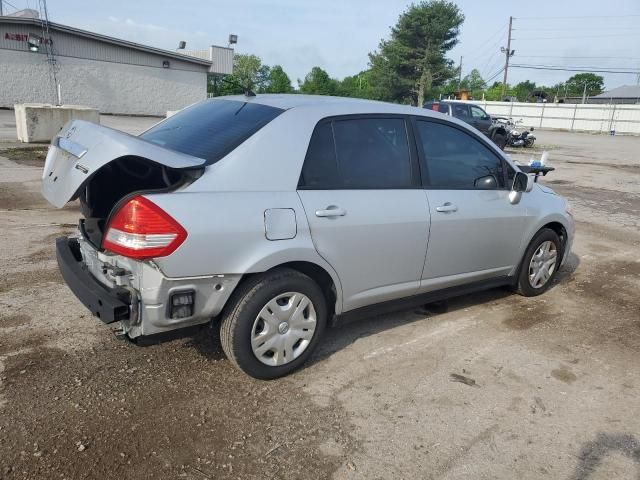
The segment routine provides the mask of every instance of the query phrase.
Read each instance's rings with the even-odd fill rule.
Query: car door
[[[517,263],[526,219],[526,207],[521,204],[511,204],[509,200],[509,165],[488,145],[486,140],[461,126],[445,121],[421,119],[417,117],[415,121],[416,138],[421,159],[423,177],[431,213],[431,226],[429,242],[421,284],[421,291],[452,286],[482,279],[507,275]]]
[[[429,211],[426,196],[420,185],[419,170],[414,142],[410,141],[410,130],[404,116],[348,116],[324,120],[317,125],[312,136],[301,176],[298,192],[306,213],[314,245],[318,252],[337,272],[343,288],[343,311],[417,293],[426,251],[429,228]]]
[[[491,117],[481,108],[475,105],[470,105],[471,119],[471,124],[476,128],[486,135],[488,135],[490,128],[492,124]]]

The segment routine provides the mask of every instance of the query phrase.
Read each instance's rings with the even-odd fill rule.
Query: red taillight
[[[112,217],[107,227],[102,243],[102,248],[127,257],[139,259],[167,256],[173,252],[183,243],[187,236],[187,232],[169,215],[151,201],[141,196],[137,196],[126,202]]]

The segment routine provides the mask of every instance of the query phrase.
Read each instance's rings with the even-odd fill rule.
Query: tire
[[[537,233],[530,243],[525,253],[520,266],[516,287],[516,291],[521,295],[528,297],[540,295],[548,290],[552,284],[560,266],[563,253],[561,241],[556,233],[552,229],[544,228]],[[553,267],[551,269],[551,257],[553,252],[555,252]],[[544,272],[544,268],[536,268],[536,266],[544,267],[546,264],[548,277]],[[549,246],[548,253],[544,254],[544,246]],[[538,260],[531,262],[535,254]],[[537,275],[540,270],[543,270],[539,278]]]
[[[527,139],[524,146],[528,148],[529,148],[533,147],[535,140],[536,139]]]
[[[250,376],[259,379],[272,379],[284,376],[299,368],[308,358],[320,340],[326,327],[327,315],[326,301],[322,291],[316,282],[309,277],[295,270],[282,268],[256,275],[241,284],[232,295],[223,311],[220,329],[220,338],[222,347],[226,355],[235,366]],[[287,320],[292,311],[297,313]],[[312,319],[316,319],[313,327]]]
[[[503,151],[505,147],[507,142],[506,137],[504,134],[500,133],[495,133],[497,134],[494,134],[492,139],[496,146],[498,146]]]

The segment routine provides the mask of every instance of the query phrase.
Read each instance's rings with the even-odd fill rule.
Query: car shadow
[[[486,304],[504,299],[516,295],[510,287],[499,287],[428,304],[416,308],[400,310],[390,313],[352,320],[337,323],[334,327],[328,329],[321,344],[315,352],[302,368],[307,368],[318,362],[322,361],[360,339],[405,325],[420,321],[429,321],[445,313],[458,311],[477,305]],[[566,261],[561,267],[553,281],[550,290],[568,280],[576,270],[580,263],[579,257],[571,252]]]
[[[419,321],[428,321],[445,313],[458,311],[472,306],[494,302],[515,295],[509,287],[498,287],[416,307],[378,315],[373,315],[363,318],[339,321],[333,326],[327,328],[324,339],[310,358],[300,369],[306,369],[347,347],[360,339]],[[212,360],[218,360],[226,358],[220,343],[219,324],[215,321],[208,324],[195,326],[142,338],[133,343],[143,347],[156,345],[181,339],[188,339],[182,344],[182,348],[193,348],[206,358]],[[552,282],[551,289],[569,280],[580,264],[580,258],[572,252]]]
[[[402,326],[408,325],[418,321],[423,322],[433,320],[446,313],[458,311],[479,304],[494,302],[513,295],[512,291],[504,286],[491,289],[420,306],[388,313],[350,320],[340,321],[326,331],[324,339],[316,351],[302,368],[309,368],[315,363],[320,362],[352,344],[360,339]]]
[[[130,341],[139,347],[150,347],[174,341],[187,339],[181,346],[183,348],[193,348],[200,354],[209,360],[220,360],[226,358],[221,346],[219,331],[219,323],[211,323],[189,327],[139,338]]]

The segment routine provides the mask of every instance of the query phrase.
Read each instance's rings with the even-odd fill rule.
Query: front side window
[[[412,187],[411,163],[406,125],[403,118],[359,118],[357,119],[340,119],[318,125],[314,131],[310,142],[301,177],[301,187],[309,189],[399,189]]]
[[[483,119],[487,117],[487,116],[486,112],[481,108],[474,105],[470,106],[471,110],[471,113],[473,117],[479,119]]]
[[[416,121],[419,140],[423,149],[428,177],[429,185],[435,188],[466,189],[504,188],[504,177],[502,161],[496,154],[472,135],[452,126],[434,122]]]
[[[252,135],[283,112],[281,109],[255,103],[216,99],[201,102],[179,112],[140,135],[141,138],[166,148],[207,160],[208,165],[216,162],[232,151]]]

